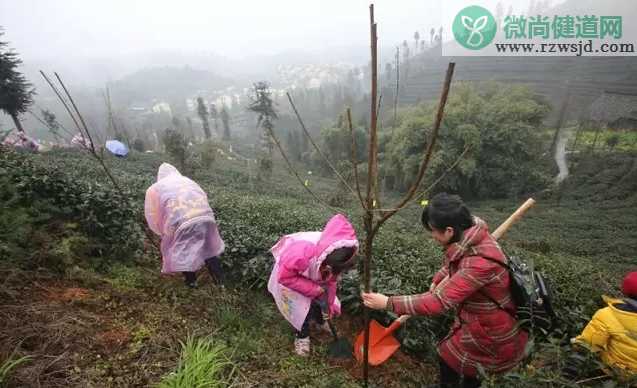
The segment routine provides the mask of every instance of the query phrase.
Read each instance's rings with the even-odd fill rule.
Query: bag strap
[[[480,257],[489,261],[495,263],[508,270],[509,271],[511,271],[512,270],[509,264],[492,258],[484,256],[480,256]]]
[[[514,313],[500,304],[494,298],[487,294],[480,288],[477,292],[488,299],[500,309],[508,313],[512,318],[517,319]],[[512,268],[507,264],[489,257],[483,256],[479,256],[487,260],[498,264],[502,267],[506,269],[510,273]],[[458,316],[464,306],[464,302],[462,302],[458,310]],[[512,281],[511,276],[510,277],[510,281]]]
[[[481,289],[477,291],[483,296],[487,298],[493,303],[500,309],[508,313],[511,317],[516,318],[516,315],[508,309],[503,306],[499,303],[492,297],[489,295],[485,293],[484,293]]]
[[[511,317],[516,318],[515,314],[495,300],[494,298],[484,292],[481,289],[477,291],[483,296],[487,298],[499,308],[504,311],[508,313]],[[492,258],[484,256],[481,256],[482,258],[499,265],[504,268],[508,271],[510,275],[511,268],[508,264]],[[509,282],[514,281],[509,275]]]

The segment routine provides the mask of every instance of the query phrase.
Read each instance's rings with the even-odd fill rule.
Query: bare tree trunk
[[[374,195],[376,192],[375,187],[377,179],[377,130],[376,112],[377,82],[377,37],[376,32],[377,26],[374,20],[374,7],[372,3],[369,8],[370,12],[370,22],[371,64],[372,68],[371,81],[371,112],[369,134],[368,172],[365,213],[364,218],[364,226],[366,234],[364,249],[364,257],[363,268],[364,272],[363,279],[365,292],[370,293],[370,271],[374,233],[374,214],[373,210],[375,203]],[[364,311],[365,332],[364,330],[363,367],[363,372],[364,386],[368,387],[369,365],[369,335],[370,309],[365,306]]]
[[[20,132],[24,133],[24,129],[21,123],[17,114],[18,113],[11,113],[10,115],[13,120],[17,130]]]

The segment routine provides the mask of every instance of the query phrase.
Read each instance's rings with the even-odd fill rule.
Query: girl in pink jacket
[[[275,262],[268,284],[268,289],[272,294],[280,311],[296,330],[295,350],[298,355],[307,356],[310,351],[309,326],[312,321],[324,327],[324,320],[340,314],[340,303],[336,295],[338,276],[352,268],[356,262],[356,254],[359,244],[353,227],[345,216],[339,214],[332,217],[325,226],[322,232],[302,232],[284,236],[271,249]]]

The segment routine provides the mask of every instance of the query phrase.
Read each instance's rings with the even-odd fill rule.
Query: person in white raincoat
[[[196,272],[205,265],[215,281],[219,283],[223,282],[223,274],[221,270],[219,257],[224,250],[225,245],[220,235],[213,211],[209,205],[207,195],[198,184],[186,177],[182,176],[176,168],[165,162],[159,167],[157,182],[148,188],[145,199],[145,216],[151,230],[161,237],[162,274],[183,273],[186,284],[190,287],[196,287]]]

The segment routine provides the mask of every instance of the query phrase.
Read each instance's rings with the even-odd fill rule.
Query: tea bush
[[[97,165],[87,157],[82,163],[59,163],[56,159],[25,154],[3,149],[0,153],[0,173],[6,180],[3,189],[9,192],[14,191],[11,211],[23,214],[36,211],[36,222],[25,219],[20,225],[30,225],[37,224],[37,219],[44,220],[48,219],[65,220],[77,222],[82,233],[91,239],[90,255],[124,260],[141,249],[142,231],[139,223],[141,215],[139,204],[132,200],[140,194],[134,193],[129,186],[123,185],[122,195],[109,183],[95,178],[103,175]]]

